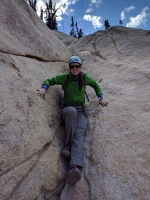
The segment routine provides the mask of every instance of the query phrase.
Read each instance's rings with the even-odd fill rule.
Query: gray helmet
[[[82,64],[82,63],[81,59],[77,56],[72,56],[69,60],[69,66],[70,64],[75,62],[80,64],[81,66]]]

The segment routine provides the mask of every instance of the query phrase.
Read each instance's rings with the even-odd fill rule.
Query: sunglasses
[[[78,65],[70,65],[70,67],[69,65],[70,69],[76,68],[80,68],[82,66]]]

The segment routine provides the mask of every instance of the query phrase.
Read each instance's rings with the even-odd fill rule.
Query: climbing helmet
[[[80,64],[81,66],[82,64],[82,63],[81,59],[77,56],[72,56],[69,60],[69,66],[70,64],[75,62]]]

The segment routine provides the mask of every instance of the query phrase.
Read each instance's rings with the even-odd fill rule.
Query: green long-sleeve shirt
[[[55,85],[62,85],[65,90],[65,94],[64,103],[66,104],[81,103],[85,103],[85,88],[87,85],[93,87],[98,97],[102,97],[102,94],[101,89],[99,85],[96,81],[86,74],[84,74],[84,88],[83,86],[81,91],[78,86],[78,82],[71,73],[68,74],[64,74],[56,76],[50,79],[45,80],[42,85],[42,88],[48,89],[50,86]],[[66,82],[68,78],[67,77],[69,76],[70,81],[69,81],[67,86],[66,87]]]

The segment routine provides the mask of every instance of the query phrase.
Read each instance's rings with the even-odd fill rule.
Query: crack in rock
[[[118,49],[114,39],[113,38],[112,36],[111,39],[117,52],[120,54],[122,54]]]
[[[107,58],[102,55],[101,55],[100,51],[97,50],[96,43],[96,36],[95,34],[94,40],[94,44],[93,45],[95,52],[91,52],[92,54],[97,56],[105,60],[107,60]]]
[[[9,65],[7,66],[9,66],[14,69],[15,69],[15,70],[17,74],[20,78],[23,78],[21,74],[20,70],[15,64],[10,62],[7,60],[3,58],[1,59],[0,60],[0,61],[5,63]]]
[[[5,54],[16,56],[21,57],[27,58],[31,58],[37,60],[37,61],[46,62],[46,63],[49,62],[55,62],[53,63],[58,62],[69,63],[67,61],[65,62],[64,60],[60,61],[62,60],[55,60],[57,59],[53,60],[46,60],[38,56],[28,54],[24,55],[19,54],[9,53],[4,51],[0,51],[0,53]]]

